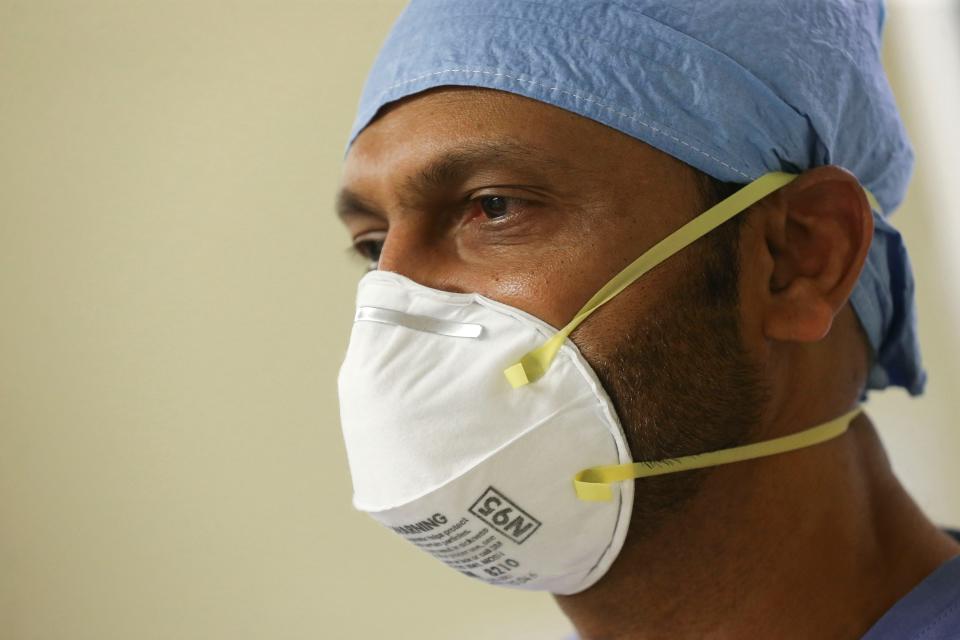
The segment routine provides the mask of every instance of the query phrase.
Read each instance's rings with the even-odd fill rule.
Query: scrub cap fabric
[[[396,22],[367,80],[347,147],[385,104],[433,87],[455,85],[499,89],[554,105],[617,129],[683,161],[721,181],[747,183],[770,171],[798,172],[833,163],[849,170],[874,194],[884,211],[874,211],[875,233],[865,267],[850,300],[875,352],[867,386],[873,390],[898,385],[917,396],[926,384],[917,341],[913,275],[901,236],[885,219],[903,200],[913,163],[913,154],[879,58],[884,9],[880,0],[471,0],[413,0]]]

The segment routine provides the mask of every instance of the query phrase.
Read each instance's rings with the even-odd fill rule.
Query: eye
[[[512,199],[503,196],[492,195],[481,197],[477,199],[481,212],[490,220],[494,220],[505,217],[509,212],[510,204]]]
[[[358,237],[353,244],[353,248],[355,252],[368,261],[368,269],[376,269],[380,259],[385,240],[385,233],[377,233]]]

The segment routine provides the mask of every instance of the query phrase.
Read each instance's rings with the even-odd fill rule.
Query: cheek
[[[500,270],[479,275],[484,269],[478,270],[474,289],[492,298],[523,310],[558,328],[567,324],[590,298],[616,274],[639,255],[632,247],[641,246],[638,242],[621,234],[611,232],[578,237],[575,241],[552,244],[549,248],[503,260]],[[606,316],[607,309],[631,309],[657,277],[651,272],[629,288],[608,305],[594,313],[584,326],[592,324],[602,325],[607,321],[595,321],[595,317]]]
[[[473,271],[471,277],[474,282],[467,285],[467,290],[477,291],[488,297],[522,310],[542,320],[559,329],[568,323],[595,291],[592,278],[584,278],[584,270],[577,266],[585,261],[577,253],[569,252],[562,256],[532,258],[528,260],[509,260],[494,271]]]
[[[572,334],[571,338],[591,365],[596,367],[598,360],[612,361],[623,344],[634,345],[645,339],[642,328],[656,325],[656,320],[672,310],[678,302],[671,293],[675,288],[677,274],[672,270],[665,268],[650,272],[636,281],[608,303],[598,309]]]

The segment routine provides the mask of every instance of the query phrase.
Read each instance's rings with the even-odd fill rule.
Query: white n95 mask
[[[571,342],[561,346],[549,376],[519,393],[504,378],[502,368],[554,335],[555,329],[526,313],[475,294],[458,294],[429,289],[395,273],[372,271],[363,278],[359,287],[356,321],[339,379],[342,424],[354,486],[354,505],[462,573],[496,584],[572,594],[589,586],[608,569],[624,541],[632,505],[632,484],[623,483],[615,500],[598,504],[579,500],[571,488],[571,474],[602,461],[629,462],[626,440],[611,404],[592,371]]]
[[[451,293],[428,288],[394,272],[372,271],[360,281],[354,326],[338,382],[342,425],[354,489],[353,505],[460,572],[492,584],[571,595],[592,586],[609,569],[624,544],[633,504],[634,479],[761,457],[816,444],[842,434],[859,409],[817,427],[775,440],[670,460],[633,462],[615,409],[588,363],[568,337],[585,318],[659,263],[797,176],[772,172],[702,214],[649,250],[601,289],[564,329],[558,330],[526,312],[473,293]]]

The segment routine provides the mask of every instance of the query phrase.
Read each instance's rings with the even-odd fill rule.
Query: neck
[[[926,519],[894,476],[872,423],[866,415],[859,415],[844,436],[812,448],[708,470],[700,491],[679,511],[628,539],[616,563],[596,585],[578,595],[557,597],[558,603],[574,624],[583,640],[637,640],[711,637],[717,640],[750,637],[849,639],[861,637],[883,613],[940,564],[960,552],[960,548]],[[643,480],[637,482],[637,496],[643,496]]]

